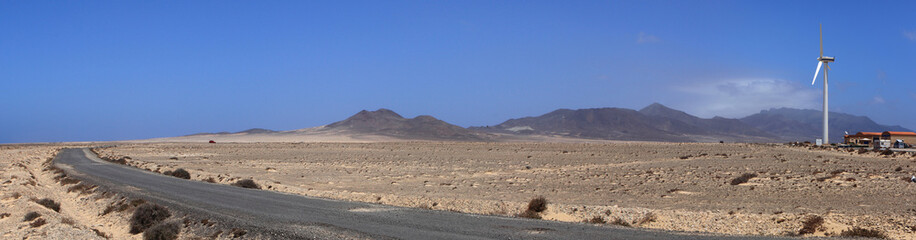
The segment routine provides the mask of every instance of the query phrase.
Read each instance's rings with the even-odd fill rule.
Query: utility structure
[[[823,49],[823,38],[822,23],[820,26],[820,57],[817,59],[818,63],[816,71],[814,77],[812,81],[813,86],[818,76],[820,70],[823,64],[824,69],[823,104],[823,144],[829,144],[829,138],[828,119],[829,115],[828,106],[828,70],[830,69],[828,63],[836,61],[834,57],[824,56]]]

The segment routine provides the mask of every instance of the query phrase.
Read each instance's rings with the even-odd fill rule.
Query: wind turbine
[[[814,77],[812,81],[813,86],[817,78],[822,65],[824,66],[824,81],[823,94],[823,144],[829,144],[828,115],[828,70],[830,69],[828,63],[830,62],[834,62],[836,58],[832,57],[824,56],[823,51],[823,44],[822,23],[820,26],[820,56],[817,60],[819,61],[817,67]]]

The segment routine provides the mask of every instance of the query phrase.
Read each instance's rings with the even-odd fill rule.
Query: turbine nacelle
[[[818,61],[823,62],[834,62],[835,60],[835,58],[834,57],[822,56],[818,58]]]

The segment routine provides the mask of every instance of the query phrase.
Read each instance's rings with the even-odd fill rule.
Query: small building
[[[859,132],[853,135],[844,135],[844,144],[874,147],[880,147],[881,140],[888,140],[885,142],[894,143],[901,142],[910,145],[916,144],[916,133],[912,132],[884,131],[886,132]]]
[[[886,131],[882,133],[881,139],[889,140],[893,143],[902,141],[904,143],[910,145],[916,144],[916,133],[912,132],[904,132],[890,131]]]
[[[844,135],[844,143],[851,145],[864,145],[869,146],[873,143],[879,142],[882,136],[882,132],[859,132],[853,135]]]

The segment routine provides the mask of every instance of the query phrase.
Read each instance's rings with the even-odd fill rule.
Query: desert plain
[[[782,144],[620,142],[587,143],[399,142],[328,143],[131,143],[96,149],[103,158],[127,159],[129,165],[157,172],[171,171],[181,168],[191,173],[191,179],[229,184],[242,179],[252,179],[265,190],[319,197],[449,211],[517,217],[531,199],[541,196],[548,200],[548,210],[540,215],[547,220],[619,225],[627,227],[741,235],[810,236],[835,236],[850,228],[877,229],[893,239],[916,239],[916,184],[908,180],[916,171],[916,155],[904,152],[886,155],[881,152],[823,148]],[[811,233],[800,233],[805,221],[814,215],[824,219]]]
[[[619,142],[559,143],[399,142],[207,143],[126,143],[95,149],[103,158],[126,159],[128,165],[156,172],[186,169],[194,180],[230,184],[242,179],[252,179],[265,190],[318,197],[447,211],[516,217],[525,209],[529,200],[540,196],[549,200],[548,209],[539,216],[546,220],[577,222],[654,229],[736,235],[811,236],[834,236],[854,227],[882,231],[889,239],[916,239],[916,184],[908,180],[916,171],[916,155],[904,152],[887,155],[880,152],[822,148],[781,144]],[[121,239],[141,239],[140,235],[127,233],[126,224],[131,208],[130,199],[64,180],[48,166],[49,161],[59,148],[98,146],[107,144],[69,144],[5,145],[0,148],[4,162],[0,174],[0,236],[6,239],[112,238]],[[811,233],[800,233],[805,221],[813,216],[822,217],[824,221]],[[36,202],[44,197],[61,204],[57,212]],[[25,220],[30,212],[41,214],[37,218]],[[195,235],[183,232],[182,239]],[[743,174],[747,182],[738,181]],[[110,211],[116,205],[120,211]]]

